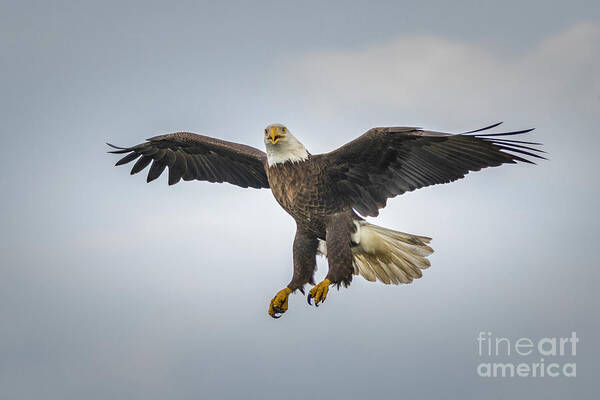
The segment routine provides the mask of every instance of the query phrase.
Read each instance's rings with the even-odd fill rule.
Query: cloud
[[[516,107],[546,112],[566,103],[573,107],[591,104],[597,107],[600,90],[600,45],[600,26],[582,23],[545,40],[524,52],[503,49],[492,45],[468,43],[432,35],[404,36],[384,44],[349,50],[312,53],[290,66],[290,73],[306,97],[308,103],[327,113],[360,109],[379,108],[395,110],[401,109],[421,114],[426,110],[462,116],[477,110],[484,116],[495,115],[498,109],[513,112]]]

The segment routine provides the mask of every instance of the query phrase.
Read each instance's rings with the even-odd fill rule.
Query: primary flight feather
[[[304,293],[304,284],[314,284],[313,276],[316,269],[316,254],[327,256],[329,268],[326,278],[310,290],[307,298],[310,305],[312,298],[316,305],[325,301],[330,285],[349,286],[353,275],[361,275],[369,281],[378,280],[386,284],[409,283],[422,276],[421,270],[431,266],[427,258],[433,251],[428,237],[413,235],[384,228],[366,222],[361,216],[377,216],[389,198],[426,186],[454,181],[483,168],[518,162],[533,163],[532,158],[544,159],[538,143],[515,140],[511,137],[532,131],[528,130],[490,134],[481,134],[499,124],[460,134],[441,133],[410,127],[384,127],[371,129],[356,139],[329,153],[314,155],[282,124],[271,124],[263,131],[266,153],[253,147],[186,132],[156,136],[139,145],[124,148],[108,144],[115,149],[110,153],[125,154],[115,165],[125,164],[136,161],[130,173],[135,174],[150,166],[146,181],[156,180],[168,167],[168,184],[177,184],[181,179],[229,183],[246,188],[270,188],[276,200],[296,221],[297,229],[293,245],[293,277],[289,284],[271,299],[268,312],[275,319],[288,310],[288,295],[297,289]]]

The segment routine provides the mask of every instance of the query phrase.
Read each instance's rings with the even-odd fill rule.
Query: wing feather
[[[115,166],[123,165],[135,160],[141,156],[141,154],[137,153],[130,153],[122,158],[116,162]]]
[[[162,173],[167,166],[163,161],[155,159],[152,164],[150,168],[149,172],[147,176],[147,181],[148,183],[158,178]]]
[[[143,155],[134,165],[132,168],[131,173],[132,175],[137,173],[146,168],[149,163],[152,162],[152,157],[145,155]]]

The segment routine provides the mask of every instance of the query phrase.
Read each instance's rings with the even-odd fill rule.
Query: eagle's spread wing
[[[334,195],[364,216],[378,216],[378,210],[386,205],[387,199],[416,189],[431,185],[450,182],[462,178],[470,171],[476,171],[486,167],[519,162],[533,163],[527,157],[544,158],[534,152],[543,152],[532,147],[540,143],[518,141],[504,138],[508,136],[517,135],[531,131],[527,130],[494,134],[477,134],[500,124],[496,124],[479,130],[458,134],[454,134],[426,131],[419,128],[397,127],[373,128],[358,138],[335,150],[319,157],[324,164],[327,180]]]
[[[241,187],[268,188],[269,185],[265,170],[266,157],[265,153],[253,147],[186,132],[180,132],[153,137],[141,144],[132,147],[124,148],[108,144],[116,150],[110,153],[127,154],[115,164],[120,165],[137,160],[132,169],[131,174],[137,173],[145,168],[152,162],[146,181],[150,182],[160,176],[167,166],[169,170],[168,184],[173,185],[182,179],[186,181],[193,180],[202,180],[212,182],[227,182]]]

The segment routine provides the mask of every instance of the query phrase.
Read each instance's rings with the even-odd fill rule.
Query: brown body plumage
[[[326,178],[323,163],[316,160],[314,156],[309,155],[307,160],[295,163],[277,164],[266,169],[270,187],[275,198],[278,202],[295,220],[300,226],[323,239],[325,235],[326,218],[331,215],[349,210],[349,208],[335,199]]]
[[[185,180],[203,180],[213,182],[227,182],[243,187],[270,188],[277,201],[296,221],[297,227],[293,248],[294,273],[290,283],[272,299],[268,314],[277,318],[287,310],[289,294],[298,289],[302,291],[305,284],[313,282],[317,253],[327,257],[329,269],[326,279],[310,290],[308,300],[314,299],[316,305],[325,300],[329,285],[346,286],[351,282],[353,274],[359,274],[369,281],[378,280],[387,284],[408,283],[422,276],[421,270],[430,265],[426,257],[434,251],[428,245],[430,238],[394,231],[367,223],[360,216],[378,216],[378,210],[385,206],[388,198],[429,185],[450,182],[463,177],[469,172],[506,163],[531,162],[527,157],[541,158],[535,143],[512,140],[505,137],[523,134],[531,130],[492,134],[478,133],[498,125],[456,135],[406,127],[373,128],[355,140],[330,153],[313,156],[283,125],[275,124],[265,128],[266,153],[252,147],[190,133],[180,133],[158,136],[134,147],[116,149],[113,153],[127,154],[116,164],[120,165],[137,160],[130,173],[137,173],[152,163],[146,180],[153,181],[168,167],[170,185]]]
[[[294,269],[298,271],[288,285],[292,290],[301,289],[307,283],[314,283],[312,276],[316,267],[317,244],[319,239],[326,242],[329,249],[339,247],[339,251],[332,251],[328,252],[329,272],[327,277],[332,283],[348,285],[352,279],[352,272],[351,233],[356,231],[352,221],[361,219],[346,205],[338,201],[333,195],[324,170],[325,163],[309,154],[307,160],[293,163],[289,162],[267,167],[267,175],[273,195],[278,202],[294,219],[297,225],[297,231],[294,246],[294,253],[300,253],[305,255],[299,259],[294,258]],[[329,242],[327,234],[329,230]]]

